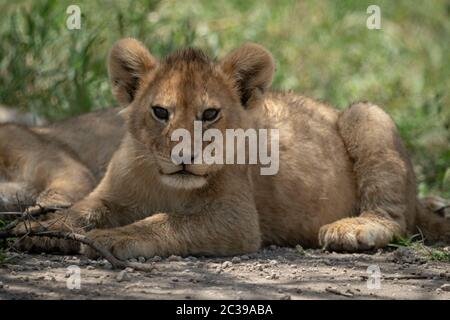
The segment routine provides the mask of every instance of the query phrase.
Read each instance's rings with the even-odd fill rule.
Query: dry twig
[[[31,227],[31,221],[39,222],[36,218],[41,215],[63,209],[68,207],[36,207],[31,210],[26,210],[23,212],[8,212],[8,214],[20,215],[20,217],[8,224],[0,233],[0,239],[16,238],[20,239],[30,236],[55,238],[59,239],[77,241],[90,247],[109,262],[115,268],[123,269],[127,267],[142,271],[150,271],[154,269],[153,265],[135,262],[122,261],[118,259],[109,251],[91,239],[84,235],[73,232],[51,231],[46,227],[40,223],[40,230],[33,230]],[[20,223],[24,223],[26,232],[15,232],[11,231]]]
[[[47,230],[37,231],[31,231],[20,233],[15,233],[11,231],[0,231],[0,239],[14,238],[30,236],[55,238],[60,239],[77,241],[90,247],[93,249],[109,262],[110,262],[114,269],[115,268],[123,269],[128,267],[136,270],[145,271],[150,271],[154,269],[153,265],[143,263],[123,261],[118,259],[111,254],[112,253],[91,239],[84,235],[70,232],[46,231]]]

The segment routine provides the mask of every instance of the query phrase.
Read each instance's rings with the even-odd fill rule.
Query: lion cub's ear
[[[248,43],[233,51],[226,56],[220,63],[221,68],[234,82],[239,92],[241,102],[244,107],[249,108],[261,101],[263,95],[271,85],[275,69],[274,61],[270,52],[260,45]]]
[[[122,106],[126,106],[134,100],[137,89],[138,90],[142,77],[157,66],[157,59],[152,56],[142,43],[137,40],[131,38],[127,38],[118,41],[111,50],[109,56],[109,72],[113,93],[117,100]]]

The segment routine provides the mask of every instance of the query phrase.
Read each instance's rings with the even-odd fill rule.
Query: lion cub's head
[[[261,46],[254,44],[247,44],[230,53],[222,60],[217,62],[212,60],[200,50],[194,49],[179,50],[160,60],[152,56],[142,43],[134,39],[124,39],[117,42],[110,52],[109,63],[109,71],[115,97],[120,104],[127,107],[125,111],[130,133],[139,144],[149,151],[148,157],[156,164],[162,183],[177,188],[189,189],[202,187],[223,168],[221,164],[195,164],[196,153],[192,150],[190,156],[193,161],[189,164],[176,164],[171,160],[171,150],[178,142],[171,139],[173,131],[180,128],[188,130],[194,140],[194,121],[200,121],[202,130],[213,128],[220,130],[225,134],[225,129],[248,128],[248,111],[258,107],[262,104],[264,93],[271,84],[274,71],[274,64],[271,54]],[[203,148],[208,144],[203,141]]]

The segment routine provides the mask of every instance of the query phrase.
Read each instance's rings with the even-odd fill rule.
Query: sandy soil
[[[81,256],[35,255],[8,253],[7,261],[0,265],[0,299],[450,299],[450,263],[431,261],[413,249],[403,248],[396,250],[379,250],[370,254],[343,254],[323,252],[319,250],[298,250],[294,248],[283,248],[271,247],[251,255],[223,258],[170,257],[165,259],[155,257],[145,262],[154,264],[154,270],[146,273],[128,269],[121,271],[112,269],[110,264],[104,260],[89,260]],[[76,278],[68,266],[80,267],[80,288],[76,289]],[[367,271],[370,265],[376,272],[377,266],[381,272],[380,287],[376,289],[376,275]]]

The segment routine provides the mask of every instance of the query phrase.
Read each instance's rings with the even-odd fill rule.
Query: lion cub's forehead
[[[214,62],[202,51],[197,49],[184,49],[176,52],[163,59],[156,78],[157,82],[153,92],[153,103],[167,107],[178,108],[183,107],[193,109],[220,105],[220,101],[223,96],[223,77],[221,77]]]

